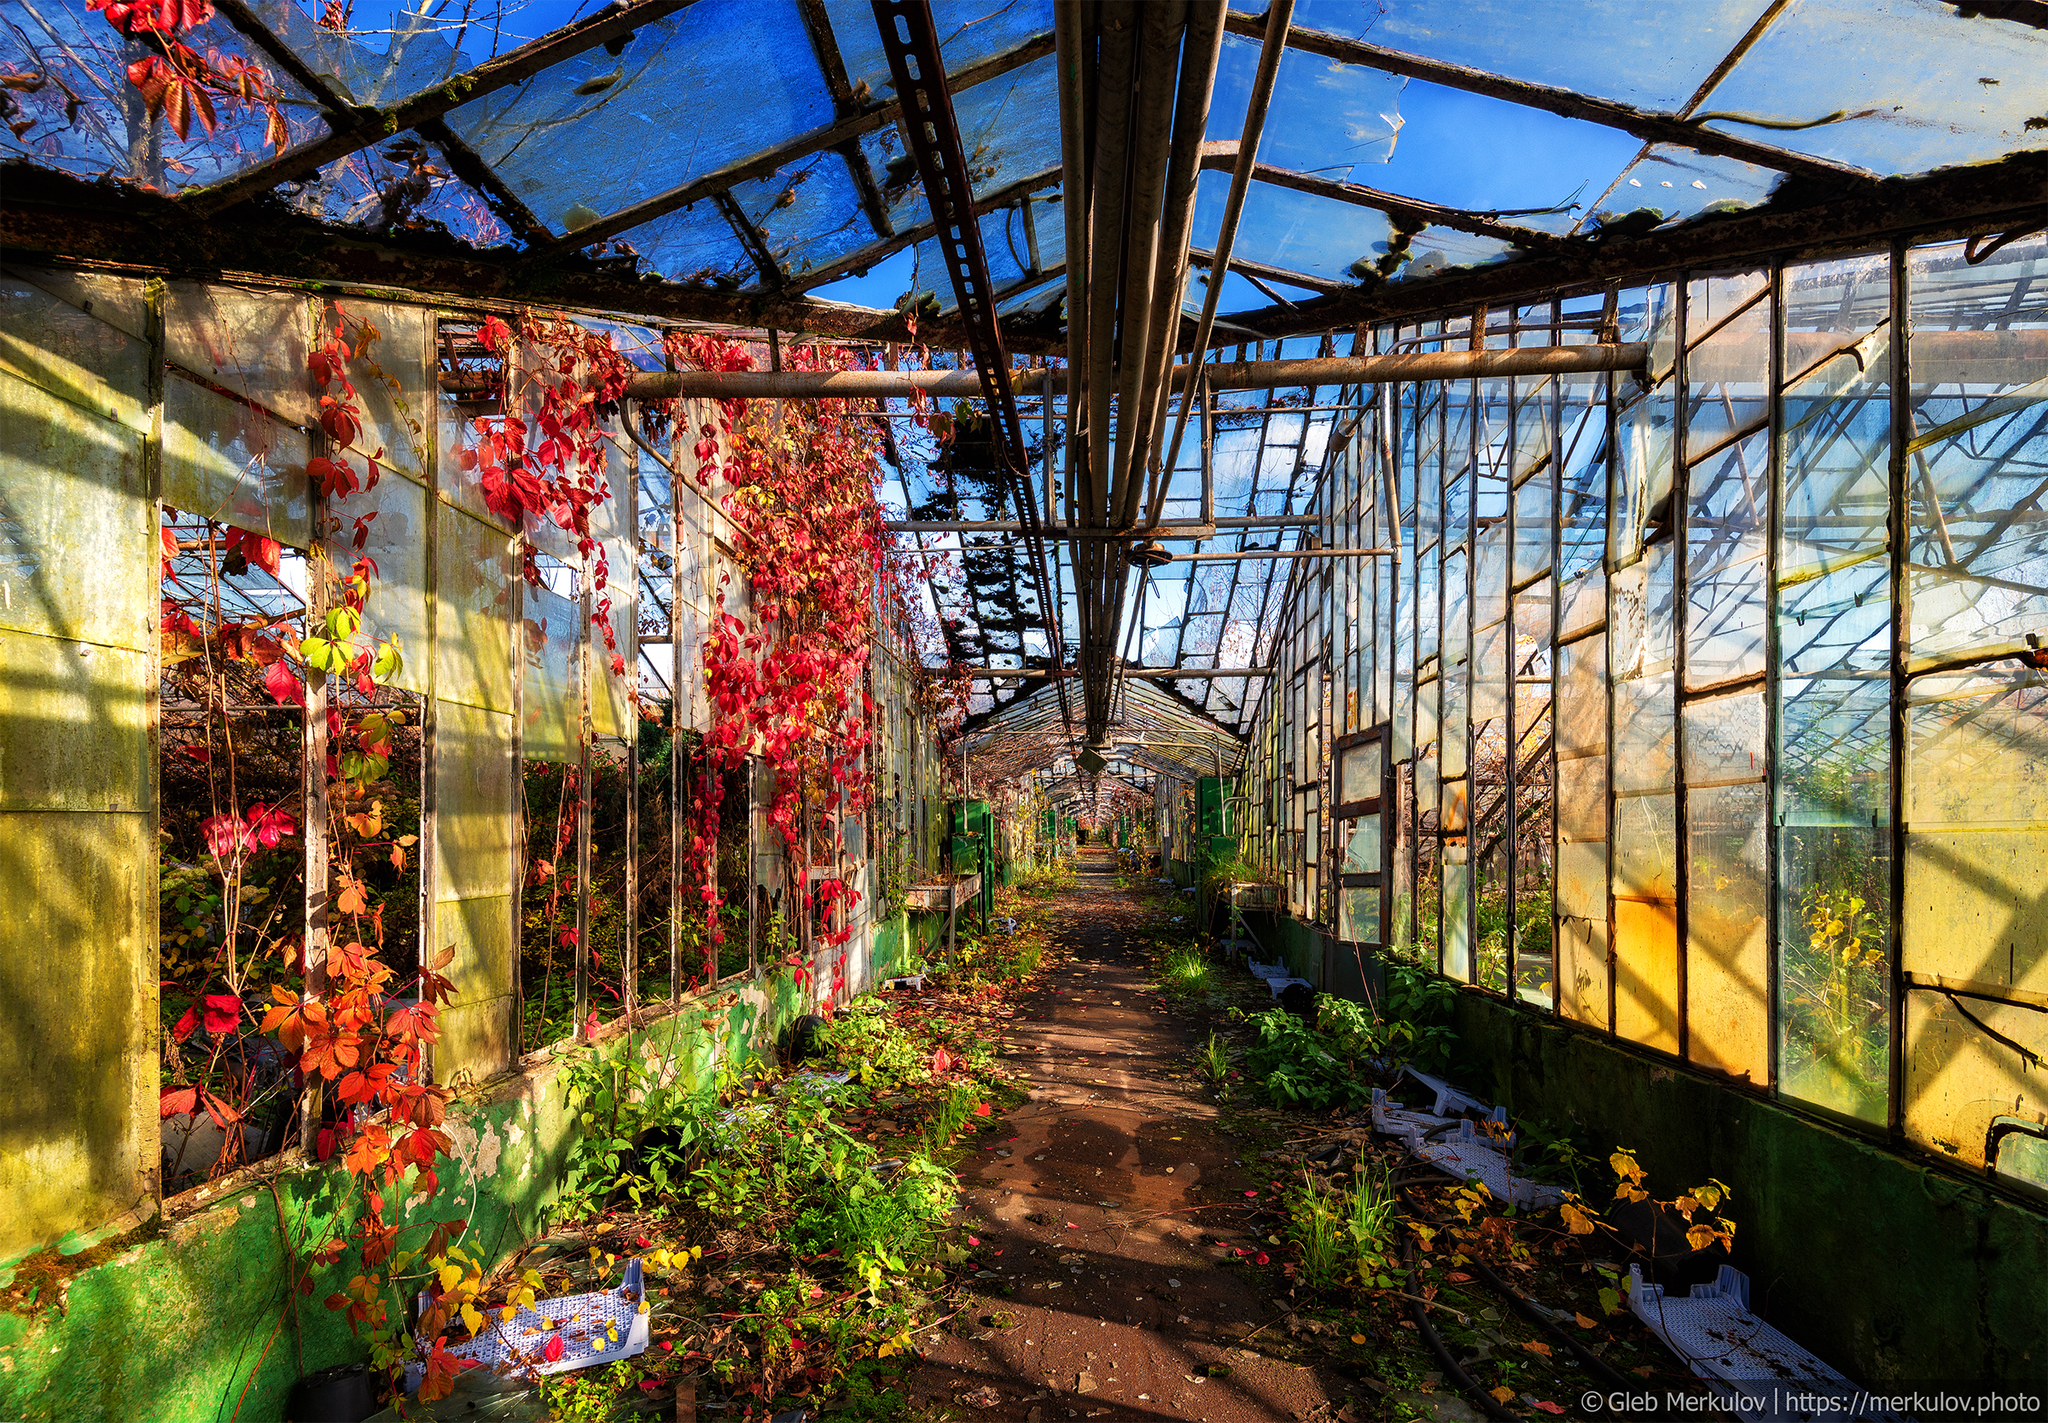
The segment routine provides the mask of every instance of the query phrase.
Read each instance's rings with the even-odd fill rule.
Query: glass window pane
[[[1344,847],[1344,855],[1340,872],[1344,874],[1377,874],[1382,872],[1382,815],[1374,814],[1349,821]]]

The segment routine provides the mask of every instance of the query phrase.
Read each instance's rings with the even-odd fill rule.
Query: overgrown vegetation
[[[906,1407],[901,1383],[918,1331],[944,1316],[948,1267],[967,1258],[943,1224],[955,1196],[950,1163],[963,1135],[992,1122],[1013,1093],[1001,1053],[1008,998],[1040,970],[1045,940],[1028,920],[1011,932],[963,938],[955,965],[923,992],[873,995],[850,1004],[802,1040],[809,1054],[800,1066],[729,1068],[700,1081],[683,1068],[710,1046],[688,1033],[672,1041],[667,1057],[611,1042],[576,1057],[564,1073],[565,1100],[581,1119],[549,1231],[476,1284],[471,1299],[483,1327],[525,1288],[548,1297],[615,1285],[624,1260],[638,1255],[647,1274],[653,1348],[629,1362],[544,1385],[545,1400],[559,1418],[616,1418],[625,1403],[669,1411],[686,1380],[700,1407],[721,1400],[733,1415],[831,1403],[865,1420],[895,1417]]]

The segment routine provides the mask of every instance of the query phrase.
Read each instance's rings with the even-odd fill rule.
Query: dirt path
[[[1115,889],[1106,853],[1083,851],[1078,888],[1054,905],[1053,938],[1063,958],[1046,989],[1019,1005],[1012,1047],[1031,1083],[1030,1098],[962,1169],[962,1223],[975,1233],[988,1285],[975,1291],[966,1336],[932,1335],[912,1395],[924,1405],[953,1405],[952,1415],[1046,1423],[1069,1418],[1207,1420],[1329,1419],[1346,1395],[1339,1381],[1259,1353],[1257,1334],[1286,1311],[1260,1291],[1268,1275],[1220,1265],[1239,1248],[1267,1248],[1234,1228],[1247,1193],[1265,1184],[1247,1177],[1207,1090],[1190,1071],[1192,1032],[1183,1016],[1150,991],[1147,958],[1129,932],[1142,916],[1136,896]]]

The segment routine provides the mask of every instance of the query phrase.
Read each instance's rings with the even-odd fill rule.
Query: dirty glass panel
[[[1687,994],[1688,1054],[1693,1062],[1763,1085],[1769,1076],[1769,968],[1766,941],[1766,802],[1763,695],[1756,691],[1688,703],[1681,712],[1687,798]]]
[[[155,515],[144,495],[142,433],[92,413],[10,375],[0,373],[0,628],[140,650],[149,649],[158,637],[151,544],[156,537]]]
[[[1611,861],[1615,915],[1616,1031],[1641,1043],[1676,1051],[1678,1035],[1676,911],[1677,835],[1674,788],[1674,684],[1671,618],[1671,548],[1668,542],[1647,547],[1641,561],[1613,576],[1609,629],[1613,706],[1614,852]]]
[[[83,409],[136,430],[147,431],[148,343],[113,321],[117,316],[125,323],[141,316],[141,283],[131,280],[32,270],[0,274],[0,369]]]
[[[1441,688],[1442,706],[1440,745],[1442,772],[1446,779],[1464,776],[1466,770],[1470,699],[1469,677],[1470,618],[1466,578],[1468,559],[1464,550],[1456,550],[1446,559],[1445,570],[1442,665],[1445,669]]]
[[[436,689],[439,697],[495,711],[514,711],[512,675],[512,625],[521,594],[517,562],[502,532],[443,503],[439,507],[439,567],[437,583]]]
[[[1887,6],[1881,34],[1869,33],[1870,11],[1855,0],[1809,0],[1780,17],[1701,104],[1698,117],[1727,132],[1754,136],[1756,119],[1794,121],[1767,133],[1770,144],[1889,175],[1984,161],[2014,150],[2048,146],[2048,135],[2026,124],[2039,113],[2038,86],[2025,78],[2048,69],[2048,36],[2024,24],[1986,21],[1975,12],[1961,18],[1954,7],[1931,0],[1906,0]]]
[[[435,419],[438,402],[432,314],[421,307],[351,301],[339,313],[331,303],[322,309],[322,322],[331,333],[340,314],[340,325],[357,352],[350,374],[356,388],[363,429],[350,449],[388,469],[396,469],[424,483],[433,475],[433,432],[427,423]]]
[[[1567,588],[1580,577],[1600,577],[1604,568],[1608,496],[1607,439],[1607,379],[1606,375],[1567,377],[1562,382],[1562,408],[1558,447],[1560,505],[1557,511],[1559,550],[1558,576]],[[1567,633],[1580,625],[1567,623]]]
[[[309,438],[301,431],[173,373],[166,377],[164,394],[162,499],[169,507],[251,530],[295,548],[306,548],[312,535],[306,466],[312,454]]]
[[[1460,982],[1474,982],[1472,915],[1472,881],[1466,845],[1446,839],[1443,848],[1441,872],[1443,896],[1442,925],[1442,951],[1443,973]],[[1458,782],[1444,787],[1447,798],[1455,791],[1462,795],[1464,783]]]
[[[312,426],[320,410],[307,362],[313,336],[314,304],[301,294],[248,291],[217,283],[174,281],[166,284],[162,300],[166,361],[173,367],[252,402],[292,425]]]
[[[1601,0],[1574,8],[1572,28],[1559,29],[1552,12],[1499,0],[1448,8],[1425,0],[1383,0],[1365,7],[1346,0],[1303,0],[1294,12],[1294,24],[1527,81],[1594,94],[1651,109],[1677,111],[1710,74],[1716,61],[1755,19],[1754,7],[1729,1]],[[1584,42],[1593,33],[1601,37],[1598,45]]]
[[[1924,676],[1909,683],[1908,711],[1906,904],[1901,960],[1907,973],[1971,985],[1982,992],[2048,992],[2048,784],[2048,674],[2001,663],[1972,671]]]
[[[2038,1068],[2029,1064],[2023,1052],[2037,1061],[2048,1054],[2048,1016],[2036,1007],[1950,995],[1911,984],[1904,1000],[1904,1049],[1907,1071],[1904,1094],[1905,1129],[1908,1140],[1950,1157],[1965,1166],[1982,1167],[1990,1126],[2016,1103],[2038,1101]]]
[[[509,523],[488,508],[475,451],[485,435],[503,429],[505,364],[480,343],[477,323],[442,317],[436,319],[437,451],[435,487],[440,497],[495,528],[511,529]]]
[[[1606,638],[1594,634],[1557,649],[1556,776],[1558,967],[1561,1010],[1575,1021],[1606,1027],[1608,1014],[1608,884],[1607,837],[1608,806]]]
[[[2048,477],[2048,283],[2048,237],[2014,242],[1973,266],[1959,244],[1915,250],[1908,256],[1912,308],[1910,437],[1908,443],[1910,658],[1914,666],[1958,654],[2022,645],[2027,635],[2048,629],[2048,525],[2037,513]]]
[[[1349,823],[1345,834],[1341,874],[1378,874],[1382,872],[1383,815],[1376,814],[1357,818]]]
[[[589,765],[591,796],[588,985],[589,1010],[600,1023],[618,1018],[628,1008],[627,949],[634,941],[633,909],[636,903],[637,873],[642,867],[635,856],[628,823],[634,785],[631,747],[614,737],[599,735],[592,742]]]
[[[377,566],[364,611],[361,638],[372,645],[395,638],[403,658],[398,672],[388,680],[390,686],[425,694],[432,670],[427,623],[427,562],[430,550],[427,523],[435,503],[426,488],[398,474],[384,474],[372,489],[360,490],[331,506],[341,522],[335,538],[326,542],[327,555],[338,570],[347,570],[356,558],[371,558]]]
[[[1381,798],[1383,792],[1385,742],[1375,739],[1345,749],[1340,755],[1338,801],[1342,804]]]
[[[1901,934],[1901,965],[1908,977],[1904,1114],[1909,1138],[1980,1165],[1990,1116],[2030,1097],[2028,1054],[2048,1053],[2048,1017],[2037,1009],[2048,979],[2048,794],[2048,690],[2039,671],[2002,666],[1914,679],[1908,690],[1905,901]]]
[[[1717,155],[1708,155],[1669,145],[1656,144],[1626,170],[1610,198],[1610,208],[1625,211],[1654,207],[1666,222],[1680,221],[1707,213],[1730,213],[1759,205],[1769,198],[1784,176],[1776,170]]]
[[[1768,274],[1758,272],[1692,281],[1688,286],[1687,459],[1684,520],[1686,540],[1686,688],[1711,687],[1764,670],[1764,562],[1769,503],[1769,383],[1771,306]]]
[[[580,758],[583,736],[581,613],[579,602],[545,587],[527,587],[524,592],[523,620],[524,680],[522,688],[522,754],[526,759],[573,763]]]
[[[805,33],[795,0],[702,0],[693,6],[645,25],[617,58],[596,47],[552,66],[536,78],[458,108],[449,117],[450,124],[559,236],[634,204],[647,201],[782,140],[832,122],[833,103]],[[674,133],[673,95],[692,93],[712,111],[727,105],[745,109],[746,122],[696,124],[685,143],[664,141]]]
[[[157,869],[163,1059],[160,1087],[210,1094],[240,1115],[225,1129],[199,1099],[162,1120],[164,1191],[178,1192],[276,1152],[297,1138],[295,1064],[282,1047],[255,1030],[273,987],[300,991],[304,892],[303,712],[295,694],[278,695],[265,674],[284,662],[284,643],[303,631],[304,562],[294,550],[274,573],[217,524],[165,516],[166,543],[177,546],[161,589],[164,626],[157,751],[162,803]],[[145,775],[150,763],[138,736],[131,765]]]
[[[1442,968],[1440,932],[1441,792],[1436,712],[1441,682],[1432,678],[1417,689],[1413,799],[1416,817],[1415,856],[1412,891],[1415,917],[1414,942],[1422,963]]]
[[[519,813],[514,716],[446,701],[436,703],[433,759],[436,805],[434,828],[434,944],[437,952],[453,947],[455,955],[448,973],[458,995],[442,1012],[443,1037],[435,1053],[435,1079],[450,1083],[466,1072],[479,1079],[510,1063],[516,1052],[512,1037],[514,978],[512,935],[516,881],[516,829]]]
[[[36,970],[10,978],[7,1008],[25,1022],[89,1024],[90,1030],[58,1035],[0,1034],[0,1067],[13,1085],[10,1112],[0,1130],[0,1192],[11,1206],[0,1218],[0,1250],[22,1255],[73,1229],[89,1229],[129,1210],[148,1195],[159,1053],[150,816],[145,813],[26,812],[0,813],[0,892],[14,908],[0,930],[0,950],[10,963],[32,963]],[[49,951],[51,945],[105,945],[109,950],[90,955]],[[46,1135],[33,1129],[40,1120],[75,1124],[60,1134]]]
[[[1340,888],[1340,910],[1342,918],[1339,927],[1339,937],[1346,942],[1377,945],[1382,940],[1381,914],[1382,887],[1352,887]]]
[[[1786,268],[1786,372],[1781,441],[1784,486],[1778,559],[1778,791],[1779,1087],[1791,1097],[1876,1125],[1886,1121],[1890,1071],[1891,750],[1888,667],[1892,637],[1887,536],[1890,442],[1889,261],[1882,254]]]
[[[1553,823],[1555,812],[1552,766],[1553,736],[1551,617],[1551,582],[1547,577],[1517,596],[1514,603],[1513,719],[1515,749],[1511,814],[1514,846],[1512,879],[1514,976],[1515,992],[1526,1000],[1548,1006],[1554,998],[1553,939]]]
[[[1672,286],[1664,284],[1620,294],[1620,339],[1647,342],[1651,347],[1648,373],[1654,383],[1647,393],[1633,380],[1615,385],[1615,457],[1610,494],[1612,505],[1608,529],[1609,567],[1619,569],[1638,556],[1654,526],[1668,531],[1675,393],[1672,378],[1676,354],[1676,302]]]

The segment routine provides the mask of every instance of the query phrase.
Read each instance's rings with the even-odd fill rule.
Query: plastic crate
[[[487,1311],[485,1330],[470,1341],[447,1349],[448,1355],[470,1359],[499,1373],[541,1375],[580,1369],[625,1359],[645,1351],[649,1344],[649,1323],[641,1259],[628,1260],[620,1287],[542,1300],[518,1310],[511,1320],[502,1320],[496,1311]],[[424,1377],[424,1364],[407,1364],[407,1391],[415,1391]],[[557,1359],[546,1357],[550,1343],[558,1338],[563,1346]],[[422,1310],[432,1305],[431,1297],[424,1292],[418,1297]]]

